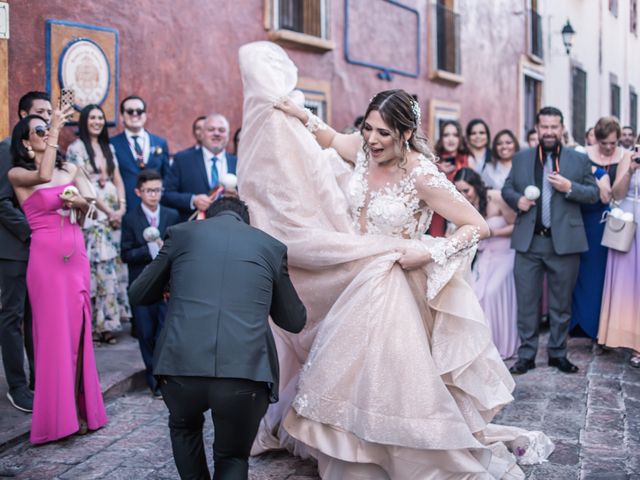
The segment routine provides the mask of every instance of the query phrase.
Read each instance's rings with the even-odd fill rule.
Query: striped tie
[[[552,153],[547,154],[545,165],[543,169],[542,188],[542,212],[541,217],[542,223],[545,228],[551,228],[551,200],[553,192],[553,188],[547,177],[552,171],[553,168]]]

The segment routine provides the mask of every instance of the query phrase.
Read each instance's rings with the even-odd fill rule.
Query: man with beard
[[[635,138],[636,138],[634,130],[631,126],[624,126],[622,129],[622,133],[619,141],[619,145],[626,150],[632,150],[635,144]]]
[[[561,111],[553,107],[544,107],[537,114],[535,127],[540,141],[538,147],[519,152],[513,159],[513,166],[502,190],[503,199],[518,213],[513,232],[511,245],[516,251],[514,270],[518,308],[518,331],[521,341],[517,361],[509,370],[514,374],[522,374],[535,367],[535,359],[538,347],[539,321],[539,309],[544,273],[548,278],[550,335],[548,345],[548,364],[566,373],[575,373],[579,368],[567,359],[567,340],[571,316],[572,294],[578,274],[580,253],[589,250],[580,209],[580,203],[595,203],[598,198],[598,190],[587,156],[572,149],[562,147],[563,116]],[[539,196],[531,195],[532,185],[538,188]]]

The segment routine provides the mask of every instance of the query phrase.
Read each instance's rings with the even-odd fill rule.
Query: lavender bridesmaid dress
[[[510,248],[510,237],[492,237],[480,242],[478,257],[473,268],[474,278],[473,286],[492,334],[493,341],[503,359],[512,357],[516,352],[519,342],[517,330],[517,308],[514,278],[513,274],[515,251]],[[503,227],[507,224],[503,217],[492,217],[485,219],[492,230]]]
[[[23,203],[23,209],[32,230],[27,276],[27,285],[33,313],[33,334],[35,357],[36,386],[30,439],[32,443],[43,443],[53,441],[75,433],[79,428],[75,391],[77,387],[80,416],[86,419],[88,428],[94,430],[106,424],[107,420],[96,367],[91,337],[90,284],[90,272],[82,232],[78,225],[70,223],[69,217],[61,215],[62,202],[59,196],[67,185],[39,188]],[[77,367],[81,361],[82,369],[77,379]]]

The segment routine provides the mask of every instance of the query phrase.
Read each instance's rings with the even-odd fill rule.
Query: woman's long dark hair
[[[95,161],[95,153],[91,144],[91,137],[89,133],[88,124],[89,116],[92,110],[96,109],[100,111],[105,119],[104,127],[98,136],[98,143],[103,154],[106,160],[107,174],[111,178],[115,169],[115,164],[112,153],[110,148],[108,131],[106,123],[106,118],[104,112],[101,107],[95,104],[91,104],[84,107],[80,113],[79,124],[79,138],[83,143],[89,156],[89,161],[94,172],[98,172]]]
[[[46,124],[48,123],[44,118],[38,115],[28,115],[20,120],[15,126],[12,133],[10,150],[13,162],[13,166],[23,168],[29,170],[38,170],[34,159],[29,157],[27,148],[23,145],[23,140],[28,140],[31,131],[30,122],[33,120],[40,120]],[[56,152],[55,169],[64,170],[64,160],[60,152]]]
[[[517,138],[515,134],[509,129],[503,129],[497,133],[493,140],[491,149],[492,153],[492,162],[495,162],[499,160],[499,157],[497,151],[497,147],[499,139],[504,135],[509,136],[512,140],[514,144],[514,155],[520,150],[520,146]]]
[[[459,139],[459,143],[456,155],[464,155],[469,153],[463,131],[462,127],[458,121],[454,120],[446,120],[440,124],[439,133],[439,138],[436,144],[435,148],[437,156],[441,156],[445,153],[443,145],[443,136],[445,128],[450,125],[453,125],[456,129]]]
[[[401,167],[406,161],[406,156],[407,150],[405,142],[402,141],[404,133],[411,130],[411,135],[408,140],[409,148],[422,154],[429,158],[433,159],[433,154],[430,149],[426,138],[421,131],[419,109],[417,101],[409,94],[405,91],[400,89],[381,91],[372,98],[366,110],[360,130],[364,137],[364,125],[371,111],[378,111],[383,121],[394,131],[399,132],[399,139],[403,159],[400,163]],[[368,148],[365,142],[364,149],[368,156]]]
[[[455,175],[453,179],[453,183],[460,181],[464,181],[470,185],[475,191],[479,199],[479,206],[478,210],[483,217],[486,217],[488,200],[487,189],[480,175],[471,168],[461,168]]]

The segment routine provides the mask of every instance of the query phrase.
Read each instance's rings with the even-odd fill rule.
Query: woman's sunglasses
[[[38,137],[43,138],[47,133],[50,127],[42,125],[37,125],[32,131],[32,133],[35,133]]]

